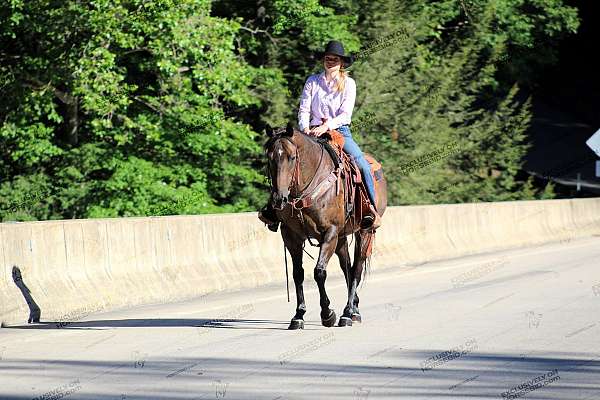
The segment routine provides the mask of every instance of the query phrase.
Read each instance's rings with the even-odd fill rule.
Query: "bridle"
[[[272,143],[272,147],[279,140],[287,140],[295,149],[295,162],[289,186],[287,188],[290,194],[290,198],[287,202],[292,205],[292,209],[300,209],[308,206],[302,201],[312,194],[312,191],[308,192],[307,191],[314,181],[319,171],[323,161],[324,153],[324,146],[320,144],[321,150],[320,159],[314,174],[308,183],[301,189],[299,189],[300,181],[300,159],[298,147],[289,136],[284,137],[280,136]],[[269,177],[271,181],[272,190],[274,181],[269,169]],[[281,210],[286,206],[283,203],[280,209],[273,205],[273,208]],[[296,196],[291,196],[292,192],[296,194]]]

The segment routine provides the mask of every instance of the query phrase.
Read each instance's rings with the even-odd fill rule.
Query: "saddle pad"
[[[365,157],[369,163],[371,168],[371,174],[376,181],[380,181],[383,176],[382,166],[374,157],[369,154],[365,153]]]
[[[379,182],[383,177],[383,171],[382,166],[372,155],[365,153],[364,155],[366,160],[369,162],[371,168],[370,169],[371,175],[373,178],[375,189],[376,197],[379,189]],[[367,197],[366,193],[366,189],[363,184],[363,189],[365,192],[365,201]],[[364,210],[368,207],[365,203],[362,206]],[[377,197],[375,200],[377,203],[378,201]]]

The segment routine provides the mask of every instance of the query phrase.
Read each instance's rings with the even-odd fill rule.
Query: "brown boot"
[[[274,210],[268,205],[262,208],[258,213],[259,220],[266,224],[269,230],[274,231],[272,232],[277,232],[279,224],[276,217]]]
[[[370,230],[374,231],[381,226],[381,218],[379,214],[371,204],[369,206],[369,214],[364,215],[362,219],[360,224],[361,230]]]

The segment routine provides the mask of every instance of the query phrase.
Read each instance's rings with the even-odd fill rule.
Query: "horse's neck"
[[[298,178],[299,186],[298,190],[305,189],[308,184],[313,180],[313,184],[319,177],[315,175],[323,173],[318,169],[328,165],[328,157],[324,154],[324,150],[321,145],[310,139],[305,135],[298,133],[296,138],[294,140],[298,149],[298,157],[300,161],[299,176]],[[321,164],[320,161],[322,156]]]

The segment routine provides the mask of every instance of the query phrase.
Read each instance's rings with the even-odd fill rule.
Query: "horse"
[[[303,262],[303,253],[305,241],[315,239],[320,247],[318,259],[314,271],[314,278],[318,286],[321,310],[320,314],[322,325],[326,327],[332,327],[336,320],[335,311],[329,308],[330,302],[325,289],[328,262],[334,253],[337,255],[348,286],[348,299],[337,326],[352,326],[353,322],[363,322],[359,309],[359,300],[357,289],[366,268],[374,231],[362,229],[359,222],[352,218],[346,218],[344,186],[335,181],[342,178],[335,176],[335,164],[332,157],[324,148],[324,144],[315,138],[298,131],[289,124],[286,128],[273,129],[267,126],[266,131],[269,138],[264,147],[267,158],[267,168],[271,183],[271,200],[281,226],[281,234],[285,247],[291,255],[297,304],[295,313],[288,328],[292,330],[304,328],[304,315],[306,311],[303,288],[304,275]],[[387,205],[387,184],[383,174],[376,184],[376,208],[382,217]],[[354,260],[351,265],[347,237],[353,233],[355,237]]]

